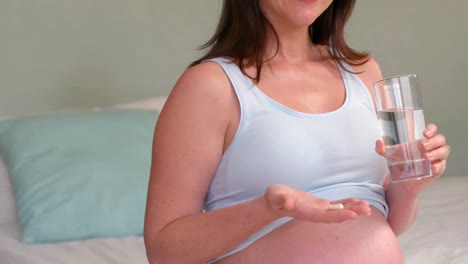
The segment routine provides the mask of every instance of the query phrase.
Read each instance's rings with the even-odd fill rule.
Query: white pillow
[[[139,100],[121,104],[114,105],[113,107],[118,108],[127,109],[131,109],[152,110],[157,110],[161,111],[167,99],[167,96],[162,96],[158,97],[155,97]]]

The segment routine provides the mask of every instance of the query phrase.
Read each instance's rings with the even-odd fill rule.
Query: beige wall
[[[466,138],[468,131],[468,19],[466,12],[468,8],[468,2],[460,0],[445,1],[423,0],[366,1],[360,0],[357,4],[348,32],[348,37],[353,46],[370,52],[380,64],[384,76],[412,73],[419,75],[422,91],[426,122],[432,122],[440,126],[440,131],[446,135],[453,150],[449,160],[446,175],[468,176],[468,142]]]
[[[108,105],[149,96],[167,94],[180,74],[190,61],[201,54],[194,50],[212,34],[219,14],[220,0],[175,1],[165,0],[20,0],[0,0],[0,115],[25,113],[73,107],[85,107],[97,105]],[[347,35],[354,47],[370,51],[379,62],[385,76],[408,73],[415,73],[419,75],[423,91],[426,120],[437,123],[448,138],[453,150],[447,175],[468,175],[466,151],[468,144],[464,137],[468,132],[466,123],[468,108],[464,102],[468,96],[468,17],[465,13],[468,8],[468,2],[460,0],[447,1],[423,0],[366,1],[359,0]]]
[[[178,76],[197,53],[195,49],[209,37],[214,29],[218,16],[218,1],[210,0],[182,1],[158,0],[19,0],[0,0],[0,115],[23,113],[72,107],[82,107],[115,103],[155,95],[167,94]]]

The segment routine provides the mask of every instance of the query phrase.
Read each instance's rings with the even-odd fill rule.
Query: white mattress
[[[468,208],[464,198],[468,184],[468,177],[460,177],[458,178],[442,178],[423,193],[421,197],[421,207],[419,216],[415,224],[409,231],[399,238],[403,249],[407,264],[418,264],[422,263],[435,264],[468,264],[468,227],[466,219],[468,218]],[[89,263],[99,264],[103,263],[147,263],[142,237],[134,237],[115,239],[101,239],[53,244],[35,245],[26,245],[18,242],[19,232],[18,225],[12,222],[0,224],[0,263],[5,264],[43,264],[60,263],[64,264]]]

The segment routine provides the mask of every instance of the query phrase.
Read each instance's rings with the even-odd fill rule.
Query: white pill
[[[329,210],[337,210],[344,209],[344,208],[343,204],[339,203],[340,204],[330,204],[329,206]]]

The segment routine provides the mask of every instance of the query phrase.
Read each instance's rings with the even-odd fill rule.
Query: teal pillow
[[[150,167],[152,136],[158,113],[153,111],[114,109],[100,111],[76,112],[22,118],[0,122],[0,153],[8,168],[15,195],[18,213],[22,230],[22,241],[28,243],[56,242],[104,237],[117,237],[141,235],[143,230],[144,214]]]

